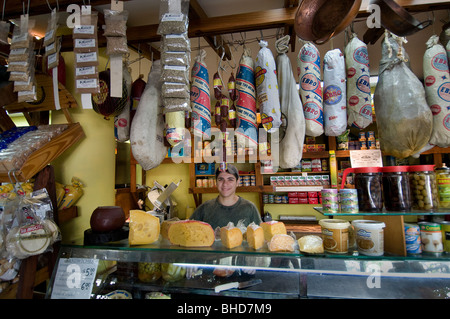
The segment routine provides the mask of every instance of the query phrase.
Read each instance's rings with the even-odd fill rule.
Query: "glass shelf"
[[[450,215],[450,211],[447,209],[440,209],[432,211],[417,210],[413,210],[406,212],[394,212],[386,211],[384,208],[382,212],[377,212],[361,211],[357,213],[340,213],[342,212],[334,213],[324,213],[322,207],[312,207],[317,211],[325,216],[364,216],[368,215],[387,216],[397,216],[401,215],[406,216],[425,216],[423,215],[431,216],[435,216]]]

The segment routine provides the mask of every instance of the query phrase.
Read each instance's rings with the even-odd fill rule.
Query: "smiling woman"
[[[226,226],[230,222],[234,223],[235,226],[241,219],[246,226],[253,222],[259,225],[261,222],[261,218],[257,208],[253,203],[237,195],[236,191],[239,181],[239,172],[233,165],[227,164],[225,169],[218,168],[216,171],[217,186],[219,194],[216,198],[205,202],[197,208],[190,219],[202,221],[209,223],[213,228]]]

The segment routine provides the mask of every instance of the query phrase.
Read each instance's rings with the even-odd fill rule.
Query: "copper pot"
[[[312,41],[317,44],[323,44],[341,32],[351,23],[358,13],[361,5],[362,0],[300,0],[296,14],[294,24],[294,28],[298,37],[303,40]]]
[[[396,35],[402,37],[413,34],[423,29],[432,24],[432,20],[427,20],[420,22],[416,19],[410,14],[404,8],[398,4],[393,0],[371,0],[370,3],[378,5],[380,7],[381,15],[381,25],[386,29]]]

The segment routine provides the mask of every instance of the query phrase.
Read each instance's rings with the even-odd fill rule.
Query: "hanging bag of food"
[[[431,136],[433,120],[431,111],[426,102],[424,86],[408,66],[402,43],[405,39],[386,32],[382,47],[382,59],[380,60],[379,77],[374,96],[374,104],[381,149],[383,153],[399,158],[405,158],[418,152],[427,144]]]
[[[161,164],[167,153],[167,147],[164,143],[164,131],[165,125],[160,94],[160,84],[161,64],[159,60],[153,62],[144,93],[142,95],[131,126],[130,133],[130,140],[132,153],[134,157],[144,170],[149,170]]]
[[[448,61],[446,52],[443,46],[439,43],[439,39],[437,35],[432,35],[426,43],[427,47],[423,59],[423,67],[426,98],[428,105],[431,109],[433,116],[433,129],[429,143],[444,148],[450,146],[450,111],[448,107],[450,104],[450,75]]]
[[[261,115],[261,122],[264,128],[270,133],[277,131],[281,124],[281,116],[276,67],[275,61],[271,51],[267,46],[268,45],[267,41],[261,40],[259,44],[261,48],[258,53],[255,62],[255,80],[257,92],[257,99]]]
[[[242,56],[241,57],[236,78],[236,87],[237,95],[236,106],[238,123],[237,121],[236,139],[238,147],[249,147],[253,149],[256,149],[258,145],[257,138],[256,113],[256,96],[254,70],[254,62],[252,58],[250,49],[244,47]]]
[[[325,135],[330,136],[338,136],[345,132],[347,125],[346,94],[345,60],[342,52],[338,49],[334,49],[326,53],[324,59],[324,87],[323,94],[324,116],[324,123]]]
[[[315,137],[322,135],[324,133],[323,120],[323,104],[322,97],[321,76],[320,53],[316,47],[311,43],[307,42],[302,47],[297,57],[297,68],[299,79],[299,92],[303,106],[303,108],[306,124],[306,128],[305,135]]]
[[[367,45],[359,39],[355,33],[353,33],[349,42],[345,48],[345,58],[347,81],[347,90],[346,94],[347,100],[347,110],[348,118],[347,122],[348,126],[357,127],[355,128],[364,129],[373,122],[372,113],[371,92],[370,83],[369,60]]]
[[[288,53],[290,36],[288,35],[277,40],[275,44],[278,55],[276,59],[276,64],[279,88],[280,104],[282,116],[285,120],[284,127],[279,127],[284,129],[284,133],[279,134],[281,138],[279,149],[280,158],[279,159],[279,164],[281,168],[292,168],[298,165],[301,160],[303,152],[303,146],[305,138],[305,120],[301,101],[297,89],[296,82],[292,70],[292,66],[289,57],[285,54]]]

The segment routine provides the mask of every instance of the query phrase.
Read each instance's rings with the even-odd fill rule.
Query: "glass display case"
[[[58,261],[48,287],[46,298],[87,298],[96,299],[107,298],[112,295],[140,299],[164,296],[174,299],[189,298],[223,298],[232,297],[264,299],[337,298],[450,298],[450,254],[445,253],[439,256],[423,254],[401,257],[387,254],[377,257],[359,255],[355,250],[345,254],[302,254],[297,249],[293,252],[269,252],[266,246],[257,251],[249,248],[244,241],[242,246],[232,249],[224,248],[219,240],[210,247],[198,248],[187,248],[171,245],[163,239],[151,245],[129,246],[126,240],[94,246],[85,246],[81,244],[61,244]],[[234,288],[216,292],[216,286],[233,282],[254,284],[248,287]],[[227,272],[227,276],[219,275],[219,269]],[[169,263],[171,267],[169,271],[165,271]],[[193,277],[187,279],[186,272]]]

